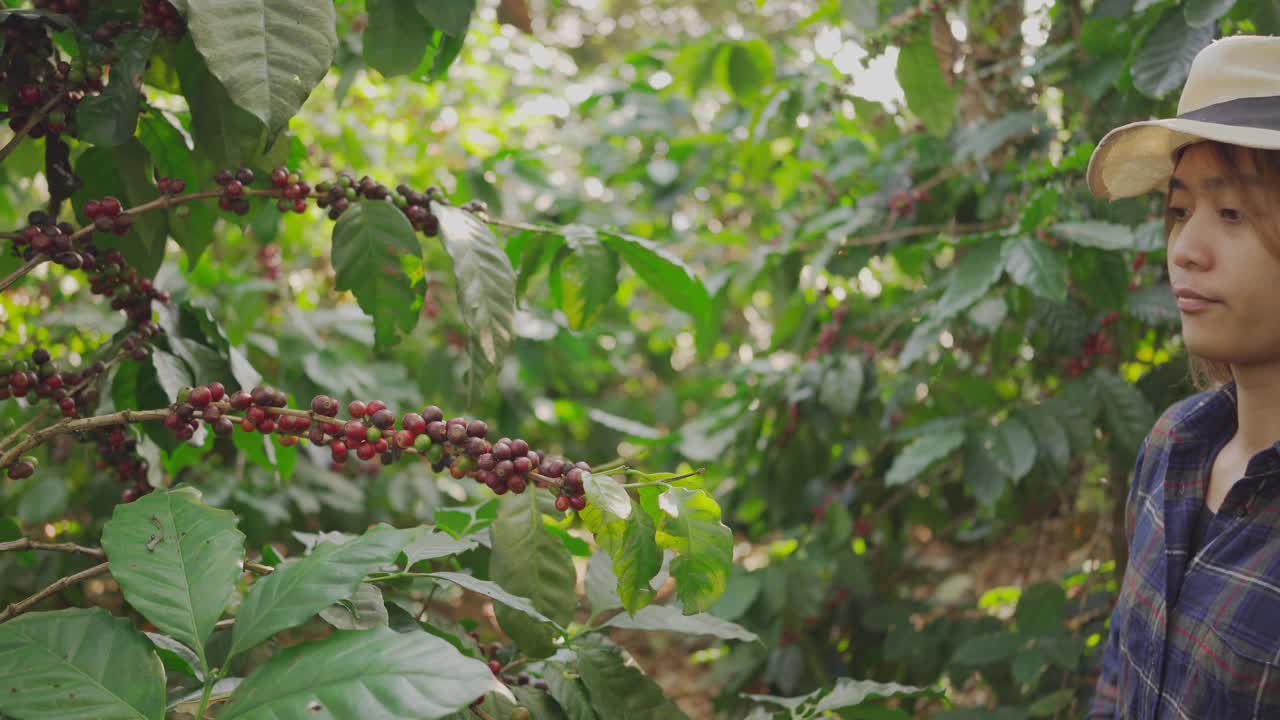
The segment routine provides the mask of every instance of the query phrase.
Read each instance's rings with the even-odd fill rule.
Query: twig
[[[87,547],[71,543],[49,543],[33,540],[25,537],[14,541],[0,543],[0,553],[14,551],[40,550],[78,554],[102,561],[106,559],[105,552],[98,548]]]
[[[50,111],[64,100],[63,94],[59,93],[52,98],[30,116],[26,124],[16,132],[15,136],[0,150],[0,164],[4,161],[16,148],[23,138],[27,136],[30,130],[36,126]]]
[[[249,561],[244,561],[244,568],[258,575],[268,575],[274,572],[274,568],[263,564]]]
[[[19,279],[48,259],[48,256],[43,254],[36,254],[21,266],[0,280],[0,292],[13,285]]]
[[[848,240],[842,244],[842,247],[874,245],[899,239],[943,232],[983,232],[1005,228],[1010,225],[1012,221],[1002,221],[995,222],[964,224],[949,223],[930,225],[919,225],[881,232],[867,236]]]
[[[1,624],[26,611],[39,602],[69,587],[86,579],[108,572],[109,564],[105,562],[75,574],[61,578],[43,590],[17,603],[9,605],[0,615]]]
[[[34,433],[0,456],[0,468],[9,466],[26,451],[41,444],[44,440],[55,435],[75,433],[102,427],[154,420],[161,420],[171,411],[164,409],[140,411],[126,410],[107,415],[84,418],[63,420],[46,427]]]

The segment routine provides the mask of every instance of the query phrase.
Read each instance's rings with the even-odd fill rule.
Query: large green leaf
[[[924,435],[916,439],[906,447],[895,458],[884,479],[886,486],[894,486],[903,484],[915,478],[934,463],[950,454],[964,442],[965,434],[961,429]]]
[[[1026,641],[1018,635],[1004,631],[997,631],[972,637],[960,645],[952,658],[954,662],[971,666],[983,666],[1010,659]]]
[[[986,293],[1000,277],[1004,269],[1002,253],[1003,241],[997,237],[991,237],[970,248],[958,260],[950,275],[950,281],[945,292],[932,309],[931,314],[934,318],[946,318],[966,309]]]
[[[589,235],[582,233],[566,233],[568,243],[558,251],[551,266],[550,279],[552,294],[564,312],[570,328],[576,330],[581,330],[592,324],[612,299],[617,291],[617,277],[620,267],[617,254]]]
[[[686,615],[677,607],[666,605],[650,605],[637,611],[634,615],[622,614],[617,615],[604,625],[610,627],[659,632],[673,632],[694,635],[706,635],[726,639],[749,641],[757,641],[759,636],[737,624],[706,613]]]
[[[370,630],[337,631],[323,639],[302,644],[281,651],[237,687],[228,706],[218,714],[219,719],[260,718],[309,720],[318,717],[341,718],[374,717],[389,720],[428,720],[444,717],[468,705],[491,689],[496,681],[485,663],[465,656],[446,641],[424,632],[399,633],[384,627]]]
[[[410,568],[419,561],[444,557],[468,551],[477,548],[477,543],[469,539],[456,539],[444,532],[439,532],[428,526],[416,528],[412,541],[403,549],[406,556],[405,568]]]
[[[111,572],[130,604],[160,630],[193,648],[207,672],[205,643],[233,593],[237,577],[243,572],[244,536],[237,528],[236,514],[204,505],[196,489],[185,485],[177,489],[151,493],[132,503],[117,505],[110,521],[103,527],[102,546],[111,564]]]
[[[446,34],[457,37],[465,36],[476,4],[475,0],[416,0],[416,7],[421,14],[432,26]]]
[[[136,206],[160,196],[151,179],[151,162],[146,149],[134,138],[115,148],[93,147],[82,153],[75,163],[75,173],[84,184],[71,196],[80,224],[92,224],[83,213],[84,203],[90,199],[100,199],[105,196],[116,196],[126,208]],[[162,213],[149,212],[135,216],[133,228],[123,236],[100,233],[93,234],[94,245],[105,249],[118,248],[127,261],[138,273],[140,277],[152,278],[163,262],[167,230],[166,216]]]
[[[422,252],[413,227],[402,211],[390,203],[382,201],[368,201],[352,205],[334,225],[332,243],[332,261],[336,277],[335,288],[340,291],[352,290],[362,310],[374,319],[376,345],[392,345],[399,340],[400,334],[412,331],[419,318],[413,282],[407,271],[406,264],[420,258]]]
[[[1192,27],[1203,27],[1212,23],[1229,12],[1236,3],[1236,0],[1188,0],[1183,6],[1183,13],[1186,24]]]
[[[578,657],[577,668],[594,708],[601,718],[612,720],[653,720],[688,719],[667,697],[656,683],[637,668],[626,665],[620,649],[598,636],[589,636],[573,645]]]
[[[0,625],[0,713],[17,718],[36,720],[66,720],[73,718],[100,720],[161,720],[165,710],[165,677],[162,664],[148,640],[125,619],[112,617],[106,610],[73,608],[59,611],[30,613]]]
[[[1078,222],[1061,222],[1052,226],[1051,232],[1076,244],[1108,250],[1117,250],[1132,249],[1135,241],[1132,227],[1100,221],[1080,221]]]
[[[432,27],[416,8],[404,0],[367,0],[368,23],[363,36],[363,55],[366,64],[387,77],[411,73],[419,66],[432,38]]]
[[[273,139],[284,128],[329,69],[336,51],[335,10],[332,3],[309,0],[188,0],[187,23],[196,47],[205,59],[209,69],[222,83],[233,102],[259,118]]]
[[[1026,424],[1017,418],[1011,416],[981,435],[984,448],[990,453],[995,464],[1005,476],[1015,481],[1022,478],[1033,466],[1036,456],[1036,446],[1034,438]]]
[[[500,498],[498,514],[490,528],[492,547],[489,570],[491,579],[508,592],[528,599],[539,612],[562,626],[567,625],[576,606],[576,571],[570,554],[562,542],[544,528],[536,492],[508,495]],[[533,657],[547,657],[555,651],[554,639],[557,635],[555,628],[531,618],[524,612],[509,609],[505,606],[496,608],[497,618],[503,630],[515,640],[522,652]]]
[[[160,112],[151,112],[142,117],[138,125],[138,138],[151,155],[156,176],[182,179],[189,189],[198,188],[204,179],[197,170],[193,154],[180,132]],[[194,267],[214,237],[212,230],[216,220],[214,205],[207,201],[186,203],[166,210],[169,234],[186,253],[190,266]]]
[[[930,133],[937,136],[947,135],[954,123],[956,94],[944,78],[944,69],[939,64],[930,33],[911,33],[912,40],[900,50],[896,72],[897,79],[903,90],[908,107],[915,116],[923,122]]]
[[[358,538],[342,544],[322,542],[308,555],[302,558],[289,560],[277,567],[272,574],[257,581],[251,589],[237,613],[229,656],[233,656],[267,639],[279,631],[298,625],[338,600],[353,595],[366,574],[379,565],[392,562],[412,537],[411,533],[380,524]]]
[[[765,87],[773,81],[774,71],[773,52],[765,41],[757,39],[729,43],[720,51],[719,60],[722,64],[719,70],[722,85],[737,99],[744,102],[751,102],[758,98]]]
[[[672,550],[678,554],[671,562],[671,574],[676,582],[676,592],[685,614],[701,613],[713,605],[724,591],[732,564],[733,533],[721,521],[721,509],[709,493],[701,490],[674,487],[658,496],[658,505],[661,511],[657,525],[656,538],[658,547]]]
[[[818,713],[856,707],[869,700],[899,697],[914,697],[924,695],[943,696],[945,692],[939,689],[904,685],[892,682],[886,683],[864,680],[860,681],[841,677],[815,708]]]
[[[429,574],[433,577],[441,579],[490,598],[509,608],[517,610],[540,622],[552,623],[551,619],[544,615],[536,609],[528,598],[517,596],[504,590],[494,582],[479,579],[467,574],[454,572],[437,572]]]
[[[1045,244],[1025,234],[1009,239],[1004,247],[1005,267],[1010,277],[1015,283],[1048,300],[1061,303],[1066,300],[1068,288],[1067,279],[1067,265],[1061,256]]]
[[[1044,405],[1038,405],[1018,414],[1034,436],[1038,451],[1037,455],[1046,459],[1051,467],[1055,468],[1061,472],[1065,472],[1070,458],[1070,443],[1066,430],[1055,415]]]
[[[609,508],[607,503],[592,501],[579,513],[586,527],[593,532],[597,543],[608,555],[617,579],[616,586],[618,597],[624,608],[633,613],[652,602],[656,594],[650,583],[661,569],[663,552],[656,543],[656,529],[653,519],[640,508],[630,507],[625,519]],[[592,607],[597,612],[606,608]],[[632,504],[628,496],[627,503]]]
[[[1092,379],[1097,389],[1097,397],[1101,400],[1103,425],[1118,444],[1118,448],[1125,456],[1133,456],[1137,451],[1143,439],[1154,423],[1155,415],[1148,401],[1138,388],[1109,370],[1098,369]]]
[[[1062,586],[1055,582],[1046,581],[1034,584],[1021,593],[1015,615],[1019,631],[1037,635],[1048,635],[1057,634],[1063,627],[1067,598]]]
[[[551,695],[564,711],[569,720],[599,720],[593,707],[585,686],[581,679],[562,664],[557,662],[547,662],[544,678]]]
[[[1151,98],[1160,98],[1182,86],[1195,56],[1214,39],[1215,23],[1209,22],[1199,27],[1188,27],[1181,9],[1176,5],[1168,8],[1156,27],[1146,38],[1133,60],[1131,70],[1134,86],[1141,92]]]
[[[440,238],[453,262],[453,270],[462,316],[472,334],[470,345],[472,358],[486,367],[495,367],[513,341],[515,317],[515,273],[510,261],[487,226],[469,211],[433,202],[430,209],[440,220]]]
[[[100,146],[116,146],[126,143],[133,137],[138,118],[141,83],[158,30],[146,29],[140,32],[124,34],[115,44],[115,51],[120,59],[112,63],[109,83],[99,95],[86,97],[77,108],[76,117],[79,129],[79,139]]]
[[[701,318],[711,311],[711,297],[696,273],[679,258],[647,239],[617,232],[601,231],[600,236],[604,243],[618,253],[645,283],[674,307],[696,318]]]

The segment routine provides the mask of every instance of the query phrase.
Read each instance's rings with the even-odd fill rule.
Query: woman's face
[[[1276,222],[1276,216],[1251,217],[1245,205],[1242,189],[1234,182],[1212,147],[1202,142],[1184,151],[1171,179],[1168,211],[1171,221],[1167,258],[1170,278],[1181,313],[1183,338],[1189,352],[1205,359],[1240,366],[1280,362],[1280,261],[1269,251],[1258,228],[1265,223]],[[1253,168],[1247,165],[1240,168],[1245,183],[1257,178]],[[1203,300],[1190,297],[1193,293],[1205,296]]]

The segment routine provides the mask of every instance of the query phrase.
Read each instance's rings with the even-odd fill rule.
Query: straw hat
[[[1204,139],[1263,149],[1280,149],[1280,37],[1258,36],[1230,36],[1208,45],[1195,56],[1179,101],[1177,117],[1130,123],[1112,130],[1100,142],[1091,157],[1087,173],[1088,187],[1099,198],[1114,200],[1164,189],[1174,169],[1174,152],[1184,146]]]

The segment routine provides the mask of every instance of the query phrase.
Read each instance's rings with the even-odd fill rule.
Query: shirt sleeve
[[[1117,601],[1111,612],[1107,640],[1101,657],[1099,677],[1096,684],[1094,696],[1089,706],[1087,716],[1088,720],[1111,720],[1117,716],[1118,690],[1117,685],[1120,666],[1119,651],[1119,625],[1117,621],[1125,609]],[[1144,440],[1138,453],[1127,497],[1126,526],[1127,546],[1131,547],[1133,528],[1129,525],[1137,500],[1143,462],[1148,446],[1148,438]],[[1129,562],[1126,566],[1126,574],[1135,570]]]

